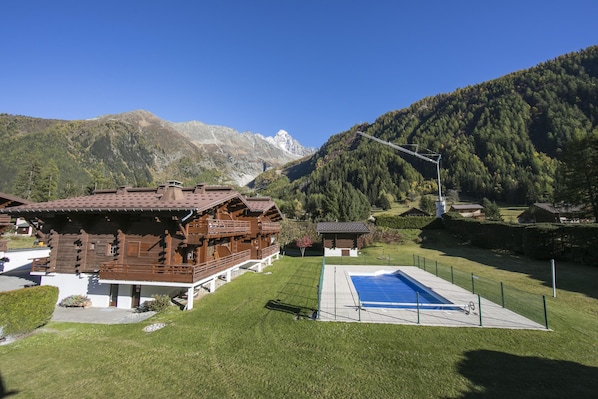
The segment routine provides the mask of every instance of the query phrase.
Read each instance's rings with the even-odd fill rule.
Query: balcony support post
[[[190,310],[193,309],[194,295],[194,287],[189,287],[187,290],[187,303],[186,310]]]

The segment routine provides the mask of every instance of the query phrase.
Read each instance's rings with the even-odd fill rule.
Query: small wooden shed
[[[321,222],[317,224],[317,233],[322,236],[324,252],[324,256],[358,256],[358,250],[362,247],[360,237],[371,232],[364,222]]]

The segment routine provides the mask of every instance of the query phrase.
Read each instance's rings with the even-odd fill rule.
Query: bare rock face
[[[226,168],[227,174],[239,185],[245,185],[254,179],[259,174],[272,167],[277,167],[311,154],[315,151],[304,147],[283,130],[279,131],[275,137],[264,137],[263,135],[246,132],[241,133],[229,127],[209,125],[196,121],[171,123],[171,126],[181,134],[187,137],[198,147],[212,157],[221,159],[220,165]]]

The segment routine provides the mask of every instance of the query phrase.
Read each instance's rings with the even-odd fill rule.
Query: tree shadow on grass
[[[0,399],[9,397],[10,396],[18,394],[20,392],[17,390],[8,390],[6,387],[3,379],[1,373],[0,374]]]
[[[463,399],[514,398],[537,399],[558,398],[595,398],[598,391],[598,368],[567,361],[546,359],[535,357],[524,357],[501,352],[486,350],[478,350],[465,353],[465,357],[457,366],[459,373],[471,381],[471,389],[458,397]]]
[[[467,243],[461,242],[447,232],[439,230],[431,231],[426,230],[421,233],[422,242],[420,247],[443,252],[446,257],[447,261],[439,262],[447,266],[451,265],[450,257],[456,257],[466,259],[502,270],[524,274],[543,283],[548,288],[552,288],[552,275],[549,261],[541,261],[529,259],[525,256],[501,251],[478,248]],[[598,277],[598,268],[569,262],[556,261],[557,289],[582,293],[590,297],[598,299],[598,285],[594,284]]]
[[[277,293],[277,297],[268,301],[265,306],[267,309],[272,310],[295,314],[297,318],[308,318],[312,317],[313,312],[317,310],[317,300],[320,264],[315,263],[313,264],[307,263],[296,267],[293,274],[281,290]]]

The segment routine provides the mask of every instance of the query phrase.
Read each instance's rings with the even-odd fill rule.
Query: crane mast
[[[440,166],[441,154],[434,153],[426,154],[421,154],[415,151],[412,151],[408,149],[392,143],[380,139],[362,132],[356,132],[362,136],[385,145],[389,146],[402,152],[411,155],[428,162],[434,163],[436,166],[437,175],[438,195],[438,201],[436,201],[436,215],[439,219],[445,211],[446,201],[442,196],[440,174]]]

